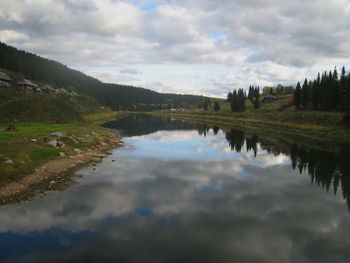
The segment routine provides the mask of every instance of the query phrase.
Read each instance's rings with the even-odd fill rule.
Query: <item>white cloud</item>
[[[30,38],[26,35],[15,31],[9,30],[3,30],[1,31],[0,32],[0,39],[3,41],[7,42],[16,41],[27,40]]]
[[[123,78],[122,84],[138,84],[149,87],[158,82],[161,86],[153,88],[160,91],[164,86],[175,92],[196,93],[203,92],[207,95],[224,96],[228,89],[248,86],[252,84],[266,85],[295,83],[306,76],[315,76],[318,70],[332,69],[336,63],[339,67],[349,62],[350,35],[349,18],[350,20],[349,4],[347,0],[336,0],[331,2],[324,0],[311,1],[263,0],[223,0],[219,1],[203,0],[193,0],[165,1],[147,0],[139,1],[85,0],[81,1],[63,0],[8,1],[0,0],[2,8],[0,12],[0,40],[15,46],[59,61],[72,67],[101,73],[116,74],[108,78],[118,81]],[[172,71],[178,69],[178,64],[191,73],[193,78],[173,76]],[[132,74],[134,78],[127,79],[117,75],[124,69],[132,69],[143,74]],[[143,68],[150,69],[165,65],[157,80]],[[202,71],[192,69],[194,65],[202,64]],[[107,67],[118,67],[117,71],[111,73]],[[231,71],[223,74],[221,67],[225,67]],[[195,79],[198,74],[202,77]]]

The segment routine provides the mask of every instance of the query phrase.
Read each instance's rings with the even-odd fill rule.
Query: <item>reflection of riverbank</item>
[[[198,113],[195,112],[189,113],[156,112],[154,113],[149,113],[149,115],[161,117],[181,119],[185,119],[198,122],[208,122],[222,126],[233,127],[248,128],[254,130],[264,130],[276,133],[285,133],[294,136],[304,137],[304,139],[323,140],[323,141],[328,140],[328,142],[336,141],[346,143],[350,143],[350,130],[344,126],[338,125],[334,126],[326,125],[318,125],[310,123],[293,123],[293,121],[287,122],[282,120],[280,121],[275,121],[273,119],[268,119],[269,114],[259,116],[259,118],[253,114],[248,115],[234,114],[221,115],[213,113],[214,114]]]

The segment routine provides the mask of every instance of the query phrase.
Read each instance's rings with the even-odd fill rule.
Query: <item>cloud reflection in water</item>
[[[350,243],[348,236],[350,228],[350,219],[341,196],[335,196],[310,183],[310,177],[298,173],[291,165],[290,157],[281,153],[275,156],[257,144],[255,159],[253,151],[247,151],[247,141],[239,153],[228,151],[224,132],[219,132],[216,137],[211,131],[205,137],[192,130],[182,131],[159,131],[152,134],[127,138],[125,147],[114,152],[93,170],[88,166],[77,173],[84,176],[77,179],[78,183],[63,192],[52,193],[42,199],[0,210],[0,241],[4,243],[10,234],[13,241],[0,248],[0,260],[12,262],[222,262],[348,262]],[[29,251],[17,247],[18,243],[25,247],[34,240],[38,245]],[[27,241],[19,240],[30,237]]]

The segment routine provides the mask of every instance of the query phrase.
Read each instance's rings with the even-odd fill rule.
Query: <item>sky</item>
[[[225,97],[229,91],[239,88],[247,89],[251,85],[267,86],[280,84],[291,85],[306,78],[314,78],[319,71],[332,70],[336,67],[350,66],[350,0],[204,0],[68,0],[0,0],[0,41],[57,61],[106,82],[138,86],[162,92],[207,95],[217,97]]]

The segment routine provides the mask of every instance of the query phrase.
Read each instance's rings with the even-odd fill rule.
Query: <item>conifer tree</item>
[[[248,94],[248,98],[251,102],[256,110],[257,109],[260,107],[260,89],[259,87],[251,86],[249,88]]]
[[[333,81],[333,76],[332,71],[330,71],[328,77],[327,79],[326,77],[326,84],[325,89],[326,87],[326,94],[325,100],[326,104],[325,105],[325,109],[329,111],[330,109],[331,111],[332,105],[333,87],[332,83]]]
[[[260,90],[259,86],[255,88],[254,92],[255,100],[254,105],[255,109],[259,109],[260,107]]]
[[[346,110],[349,111],[350,109],[350,73],[349,73],[346,79],[345,97],[346,105]]]
[[[245,103],[245,96],[244,91],[243,89],[239,89],[238,92],[239,108],[239,110],[240,112],[244,112],[246,110]]]
[[[218,103],[217,100],[214,104],[214,109],[215,111],[219,111],[220,109],[219,101]]]
[[[244,112],[246,108],[245,106],[246,94],[243,89],[238,89],[238,91],[236,90],[233,91],[232,95],[232,99],[230,104],[232,113],[233,112]]]
[[[236,112],[237,110],[237,93],[235,89],[233,92],[231,103],[231,110],[232,112]]]
[[[327,72],[325,71],[322,75],[319,90],[319,109],[324,110],[326,107],[326,90],[327,76]]]
[[[340,90],[338,78],[337,68],[335,67],[334,71],[333,72],[333,77],[331,81],[332,94],[331,101],[331,109],[336,111],[339,103],[340,97]]]
[[[346,73],[345,68],[343,65],[342,70],[339,84],[340,96],[340,110],[342,111],[346,109],[346,94],[347,88],[346,83],[347,85],[346,77]]]
[[[227,101],[229,102],[233,101],[232,100],[233,95],[232,92],[229,92],[227,96]]]
[[[301,86],[299,81],[298,83],[295,90],[294,95],[294,104],[298,110],[300,108],[301,98]]]
[[[315,111],[319,106],[320,84],[321,80],[320,75],[320,73],[318,73],[317,79],[314,80],[312,87],[311,95],[312,107]]]
[[[206,97],[204,100],[204,110],[207,111],[208,111],[208,100]]]
[[[248,99],[252,100],[250,99],[252,99],[254,95],[254,91],[253,86],[250,86],[249,88],[248,95]]]
[[[344,117],[343,118],[343,122],[346,126],[350,128],[350,72],[346,79],[346,83],[344,96],[345,108],[346,113]]]
[[[303,106],[304,110],[306,108],[309,102],[308,85],[307,79],[306,78],[302,87],[301,98],[301,100],[300,101]]]

